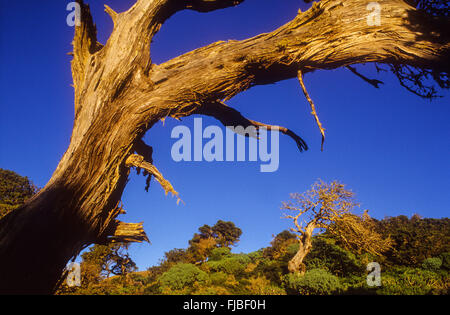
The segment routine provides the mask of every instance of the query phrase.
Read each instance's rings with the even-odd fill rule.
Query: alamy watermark
[[[370,26],[380,26],[381,24],[381,5],[377,2],[371,2],[367,5],[366,9],[369,11],[372,11],[368,14],[367,19],[367,25]]]
[[[367,265],[367,270],[369,273],[366,280],[368,286],[371,287],[380,287],[381,285],[381,267],[379,263],[375,262],[372,262]]]
[[[66,283],[68,287],[77,287],[81,286],[81,267],[79,263],[73,262],[66,266],[66,270],[68,273],[66,279]]]
[[[67,15],[66,21],[68,26],[72,27],[81,25],[81,8],[79,3],[75,2],[71,2],[67,4],[66,10],[71,12]]]
[[[178,139],[172,146],[171,153],[172,159],[177,162],[183,161],[188,162],[194,161],[198,162],[203,161],[211,162],[215,161],[220,162],[224,161],[231,162],[235,161],[240,162],[246,161],[255,162],[259,160],[264,163],[260,165],[260,172],[274,172],[278,170],[279,166],[279,131],[275,128],[271,128],[270,142],[267,128],[261,127],[249,126],[245,128],[241,126],[226,126],[225,136],[221,127],[212,125],[203,129],[203,123],[202,118],[195,118],[193,132],[189,127],[181,125],[174,128],[171,134],[172,139]],[[248,153],[246,149],[246,136],[248,136]],[[204,139],[208,139],[207,143],[203,143]]]

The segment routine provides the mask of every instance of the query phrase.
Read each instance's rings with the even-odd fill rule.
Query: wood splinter
[[[149,162],[145,160],[143,156],[135,154],[132,154],[127,158],[126,163],[126,167],[134,167],[143,169],[147,172],[155,177],[155,178],[160,184],[165,191],[166,195],[170,192],[177,197],[177,204],[179,204],[181,200],[178,193],[174,189],[171,183],[165,179],[156,167]]]
[[[116,220],[115,220],[111,227],[111,236],[108,238],[110,243],[129,243],[136,242],[140,243],[145,242],[151,243],[150,242],[143,228],[143,223],[126,223]]]

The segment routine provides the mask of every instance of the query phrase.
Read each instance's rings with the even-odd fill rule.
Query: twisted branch
[[[256,128],[256,134],[249,134],[244,132],[243,136],[249,136],[257,138],[258,136],[258,130],[261,128],[265,128],[269,131],[278,131],[290,137],[295,141],[300,152],[308,150],[308,147],[305,141],[299,136],[289,129],[281,126],[267,124],[248,119],[245,117],[238,111],[228,106],[219,100],[208,104],[197,109],[194,113],[213,117],[220,121],[225,127],[232,127],[241,126],[245,128],[252,126]],[[240,129],[233,128],[236,132]]]
[[[303,75],[301,70],[299,70],[298,73],[298,79],[302,88],[304,94],[306,98],[310,105],[312,111],[311,113],[314,117],[319,128],[322,136],[321,149],[323,152],[323,148],[325,139],[325,130],[322,125],[317,114],[314,103],[313,102],[309,95],[304,83],[303,79]]]

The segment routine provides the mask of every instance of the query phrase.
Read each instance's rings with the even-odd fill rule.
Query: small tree
[[[361,217],[350,212],[357,204],[354,199],[354,192],[345,189],[345,185],[335,181],[328,184],[318,180],[312,187],[312,188],[303,194],[291,194],[292,201],[283,203],[282,209],[285,209],[296,212],[296,215],[285,215],[285,218],[293,219],[295,227],[290,230],[296,233],[300,244],[299,249],[296,254],[288,263],[288,268],[290,272],[297,272],[304,273],[306,268],[303,262],[306,255],[311,251],[313,234],[316,229],[326,229],[327,233],[335,237],[343,248],[360,254],[363,252],[379,256],[391,248],[392,244],[390,237],[385,238],[380,234],[376,232],[376,222],[368,214],[367,209]],[[307,219],[299,223],[299,218]]]
[[[242,234],[242,230],[240,228],[236,227],[234,223],[230,221],[227,222],[220,220],[212,227],[213,235],[217,241],[218,247],[225,247],[230,248],[231,246],[235,246],[239,239]]]
[[[300,247],[294,257],[288,262],[288,268],[290,272],[296,272],[305,273],[306,269],[303,260],[310,251],[312,247],[312,237],[316,229],[323,229],[328,227],[331,223],[335,222],[338,218],[342,218],[352,210],[357,205],[353,199],[354,193],[346,189],[344,185],[335,181],[328,184],[318,180],[311,189],[302,194],[295,193],[290,195],[293,201],[283,202],[282,209],[291,211],[297,213],[294,215],[285,215],[285,217],[293,220],[295,227],[290,230],[297,234]],[[300,218],[306,218],[300,223]]]
[[[128,244],[118,243],[114,243],[107,245],[99,245],[97,244],[91,247],[90,250],[81,255],[82,259],[81,267],[83,275],[88,283],[90,279],[96,279],[103,280],[104,278],[108,278],[112,275],[117,276],[125,276],[129,273],[137,270],[136,264],[130,257],[128,251]]]
[[[235,226],[234,222],[227,222],[220,220],[213,226],[205,225],[199,228],[199,233],[195,233],[193,237],[189,242],[188,254],[192,256],[193,262],[204,262],[214,248],[223,247],[229,248],[237,244],[242,233],[241,229]]]

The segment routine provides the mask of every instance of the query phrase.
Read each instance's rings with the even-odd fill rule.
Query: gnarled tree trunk
[[[304,274],[306,271],[306,267],[303,262],[306,256],[308,255],[312,248],[312,240],[313,232],[315,227],[313,223],[306,228],[299,241],[299,248],[297,252],[294,256],[288,263],[288,268],[289,272],[293,273],[297,273]]]
[[[381,26],[371,26],[366,22],[368,0],[323,0],[304,13],[299,12],[292,21],[274,31],[241,41],[218,42],[183,55],[159,65],[153,64],[150,57],[151,41],[165,20],[180,10],[187,9],[206,12],[239,4],[244,0],[139,0],[127,12],[117,13],[106,6],[106,10],[114,21],[114,30],[105,46],[97,42],[96,31],[88,6],[79,0],[82,9],[81,26],[76,26],[72,67],[75,92],[75,118],[71,142],[52,177],[45,187],[26,204],[0,221],[0,293],[52,293],[68,260],[89,244],[114,240],[141,241],[147,239],[141,225],[120,223],[114,218],[123,211],[118,205],[132,166],[143,168],[160,182],[166,190],[175,193],[172,187],[152,164],[151,148],[142,143],[141,138],[156,122],[167,117],[184,117],[195,113],[213,116],[225,124],[262,127],[266,125],[244,118],[236,111],[222,103],[250,87],[295,77],[317,69],[332,69],[359,63],[372,62],[409,65],[435,69],[448,62],[448,19],[436,29],[433,19],[423,16],[403,0],[381,0]],[[284,132],[295,140],[300,149],[306,149],[304,142],[290,130],[283,128]]]

